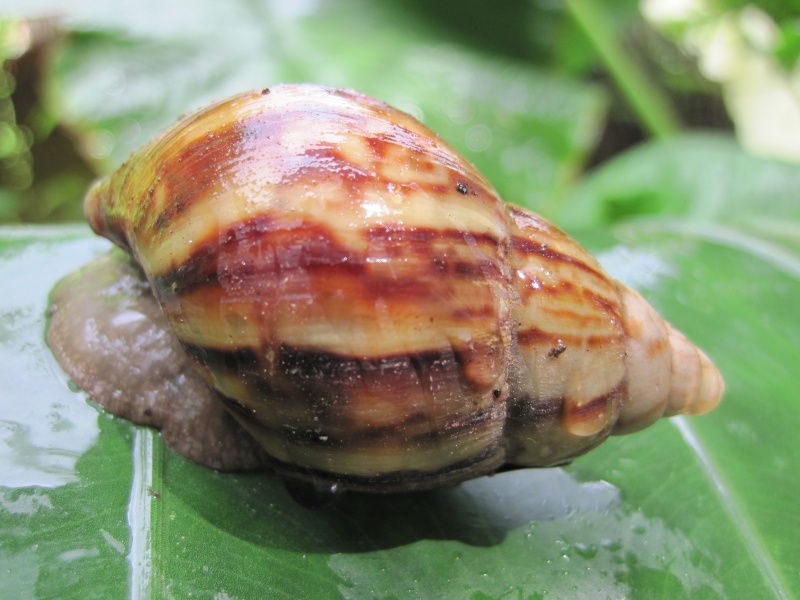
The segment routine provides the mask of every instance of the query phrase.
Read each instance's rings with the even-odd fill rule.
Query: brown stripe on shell
[[[490,284],[435,287],[431,282],[426,293],[423,287],[386,285],[383,290],[365,284],[359,278],[340,272],[334,280],[310,283],[299,276],[286,276],[279,282],[260,282],[252,297],[235,295],[217,287],[210,287],[190,295],[167,298],[162,304],[175,332],[188,343],[228,350],[239,346],[257,348],[279,343],[313,346],[328,351],[363,356],[383,356],[401,351],[426,351],[448,344],[457,349],[491,350],[504,346],[507,336],[502,328],[502,306],[498,306],[496,318],[464,323],[453,316],[458,304],[448,304],[448,300],[461,294],[460,304],[492,302],[492,289]],[[195,322],[203,322],[202,328],[192,327]],[[423,313],[419,307],[427,302]],[[473,297],[463,298],[465,293]]]
[[[156,193],[168,200],[160,204],[157,218],[154,223],[154,235],[159,231],[169,227],[176,217],[219,186],[223,171],[236,165],[241,158],[241,144],[246,135],[252,135],[245,123],[234,120],[221,122],[219,126],[190,141],[173,154],[169,154],[170,159],[161,161],[154,173],[155,179],[148,191],[150,195]],[[263,131],[263,135],[269,135],[271,131]]]
[[[359,194],[362,186],[374,180],[374,174],[369,173],[364,167],[359,165],[346,157],[340,150],[332,147],[320,147],[306,150],[302,154],[296,155],[292,161],[287,160],[287,165],[282,169],[283,175],[280,181],[276,182],[275,186],[288,186],[302,180],[315,183],[327,179],[333,179],[345,190],[351,194]]]
[[[511,248],[522,255],[537,255],[549,263],[555,265],[560,263],[564,263],[576,268],[598,279],[605,279],[605,275],[594,266],[587,263],[581,260],[573,254],[567,254],[554,250],[548,243],[522,237],[518,235],[511,236]]]
[[[419,277],[489,278],[500,281],[506,277],[500,259],[500,240],[489,234],[470,233],[471,261],[450,258],[458,246],[463,247],[465,232],[453,229],[404,229],[400,226],[369,228],[362,233],[368,244],[366,251],[354,250],[339,242],[332,231],[325,225],[260,216],[238,223],[219,233],[212,232],[206,240],[196,240],[189,260],[177,266],[170,272],[155,278],[155,288],[166,296],[188,293],[198,288],[211,285],[225,286],[235,281],[241,282],[277,275],[297,268],[331,267],[352,272],[362,278],[378,268],[380,263],[413,261],[414,276],[404,280],[392,277],[396,285],[409,285]],[[421,265],[425,266],[425,272],[415,270]],[[378,287],[392,283],[381,280]]]
[[[545,295],[553,298],[557,298],[574,294],[576,290],[576,286],[573,282],[565,280],[559,280],[553,281],[538,277],[532,277],[527,273],[522,273],[518,271],[516,284],[518,288],[523,303],[528,302],[533,295]]]
[[[416,351],[435,348],[449,341],[455,346],[494,348],[507,338],[506,276],[501,241],[489,234],[464,233],[458,230],[390,227],[370,228],[361,233],[366,242],[363,250],[355,250],[340,242],[329,228],[319,224],[259,217],[226,230],[218,243],[210,240],[193,251],[190,259],[164,276],[153,276],[153,286],[174,329],[188,343],[228,349],[233,344],[255,347],[281,342],[315,346],[335,352],[340,341],[350,343],[337,351],[366,355],[391,353],[397,346]],[[488,316],[470,321],[463,320],[464,313],[477,310]]]
[[[224,351],[184,344],[184,348],[194,360],[210,369],[210,377],[237,376],[243,383],[244,397],[232,398],[247,411],[254,411],[251,417],[276,430],[287,424],[299,429],[315,430],[322,426],[333,439],[369,439],[383,433],[406,439],[429,439],[458,432],[462,427],[473,427],[490,420],[502,419],[505,408],[495,393],[496,375],[491,382],[477,382],[469,377],[469,365],[487,360],[496,362],[499,357],[449,349],[406,355],[367,357],[342,356],[320,351],[283,346],[258,352],[251,349]]]
[[[189,260],[175,267],[171,272],[155,277],[154,284],[157,291],[166,296],[186,294],[203,287],[214,286],[230,288],[235,284],[260,278],[271,272],[278,273],[290,269],[336,265],[349,270],[363,266],[364,261],[357,259],[356,254],[335,241],[324,226],[314,225],[275,219],[261,215],[243,223],[238,223],[220,232],[210,232],[208,239],[197,240]]]
[[[402,329],[399,334],[416,350],[436,346],[435,340],[463,339],[463,345],[500,343],[507,304],[502,299],[506,279],[499,241],[489,234],[469,234],[469,244],[463,243],[465,233],[455,230],[396,229],[378,228],[368,229],[362,234],[371,241],[363,251],[353,250],[338,241],[328,227],[296,221],[258,218],[228,229],[220,243],[209,242],[193,252],[191,259],[163,277],[155,276],[152,283],[177,334],[191,343],[229,348],[234,334],[245,345],[256,347],[269,342],[282,330],[291,337],[277,342],[319,344],[334,351],[335,337],[325,332],[332,328],[362,345],[345,346],[344,352],[374,353],[363,345],[353,327],[371,339],[376,335],[376,325]],[[465,322],[458,311],[480,310],[485,313],[494,306],[493,316]],[[203,328],[185,328],[184,323],[203,323]],[[306,330],[316,341],[302,342]],[[390,341],[384,336],[383,347]]]
[[[624,330],[624,321],[618,296],[606,297],[596,293],[589,289],[584,289],[581,294],[593,303],[601,311],[613,319],[613,320],[620,328]]]
[[[576,405],[563,398],[551,398],[537,399],[530,396],[526,396],[520,399],[512,399],[509,408],[508,418],[513,421],[525,421],[535,425],[542,422],[557,419],[574,421],[591,420],[613,407],[624,395],[625,385],[621,383],[608,392],[580,405]]]
[[[423,444],[436,444],[446,437],[456,438],[472,434],[478,429],[484,427],[488,421],[496,421],[496,411],[492,409],[483,409],[466,415],[461,418],[447,422],[441,430],[419,432],[409,435],[399,436],[398,431],[413,430],[428,418],[421,412],[411,414],[404,422],[388,426],[372,427],[350,432],[345,435],[341,432],[334,434],[323,425],[311,427],[297,427],[287,424],[274,428],[258,423],[263,433],[273,439],[283,439],[287,443],[297,447],[314,447],[332,449],[362,450],[367,451],[373,448],[379,448],[402,441],[403,445],[414,447]],[[229,409],[237,413],[240,418],[253,420],[253,413],[240,403],[221,396]]]
[[[150,217],[136,223],[146,228],[138,228],[137,237],[144,238],[151,236],[156,240],[161,231],[169,228],[182,213],[219,192],[224,181],[237,171],[242,162],[249,159],[247,152],[253,140],[269,140],[278,137],[283,126],[279,119],[231,119],[219,118],[226,104],[233,109],[241,104],[244,98],[238,97],[226,102],[212,106],[186,121],[179,135],[167,136],[158,139],[152,147],[147,148],[147,158],[130,159],[145,163],[149,160],[153,161],[150,173],[137,173],[138,190],[146,190],[147,210],[139,212]],[[161,200],[152,203],[153,197]]]
[[[576,438],[562,429],[561,420],[563,409],[563,397],[539,398],[526,394],[517,398],[509,398],[505,435],[508,450],[507,459],[510,464],[522,465],[534,467],[546,467],[562,464],[570,459],[575,453],[579,454],[581,450],[575,448],[575,440],[585,443],[588,438]]]
[[[546,345],[558,346],[563,343],[567,348],[578,347],[585,349],[601,349],[615,343],[624,343],[625,339],[621,332],[616,334],[588,334],[584,333],[574,334],[562,332],[554,332],[542,330],[535,326],[531,326],[517,333],[518,343],[523,346]]]
[[[446,254],[431,256],[439,272],[446,272],[466,277],[486,276],[494,278],[505,278],[505,270],[500,259],[504,250],[504,241],[492,234],[466,231],[450,228],[441,229],[416,227],[408,228],[398,225],[371,227],[365,230],[364,236],[369,245],[371,256],[378,252],[382,252],[385,259],[405,255],[410,248],[412,254],[426,255],[430,256],[433,248],[437,247],[444,248],[446,244],[451,246],[468,247],[472,252],[475,261],[449,260]]]
[[[502,435],[505,418],[505,402],[497,398],[493,389],[475,390],[466,381],[456,354],[450,349],[416,355],[363,359],[286,347],[260,353],[240,350],[228,353],[187,346],[190,354],[210,367],[215,377],[236,370],[236,376],[245,380],[242,389],[251,395],[226,401],[232,413],[262,444],[274,458],[322,470],[331,460],[342,475],[374,475],[380,479],[382,470],[393,476],[391,467],[372,473],[375,455],[383,456],[389,464],[404,465],[403,471],[439,473],[449,465],[471,462],[487,448],[491,448],[493,469],[502,464]],[[270,377],[257,379],[258,372],[270,371]]]
[[[556,420],[561,416],[563,409],[563,398],[559,397],[555,398],[536,398],[529,395],[526,395],[520,398],[510,398],[507,418],[510,423],[529,423],[535,427],[540,426],[543,422]]]
[[[401,148],[405,159],[414,172],[429,174],[434,173],[443,164],[439,159],[438,153],[430,153],[431,147],[418,144],[419,134],[396,125],[391,130],[380,136],[365,136],[362,141],[370,150],[372,160],[377,165],[389,161],[395,161],[398,157],[392,154]],[[461,166],[448,160],[444,164],[451,171],[446,178],[434,184],[427,185],[423,182],[414,182],[400,186],[400,191],[408,191],[421,189],[440,196],[455,190],[464,195],[472,189],[472,196],[491,196],[486,193],[489,186],[487,181],[465,175]]]
[[[564,407],[564,412],[562,416],[562,424],[567,431],[582,437],[594,437],[601,434],[605,437],[609,435],[619,413],[621,405],[627,399],[627,381],[625,378],[606,393],[580,404],[566,400]]]
[[[549,301],[545,300],[536,303],[528,302],[528,306],[535,306],[538,313],[550,321],[559,321],[566,325],[570,325],[573,330],[578,331],[582,330],[605,329],[609,327],[609,316],[615,319],[616,315],[612,311],[611,315],[601,313],[593,306],[586,302],[580,303],[576,301],[574,295],[562,299]]]
[[[509,399],[506,432],[509,450],[508,461],[513,464],[542,467],[563,464],[597,446],[609,436],[613,428],[614,419],[619,410],[619,405],[626,393],[626,384],[622,382],[609,391],[578,406],[563,397],[538,398],[528,395]]]
[[[310,98],[300,96],[290,105],[273,106],[275,97],[250,94],[235,98],[206,110],[184,124],[179,144],[171,138],[165,138],[151,148],[150,153],[158,156],[157,167],[149,184],[141,178],[136,183],[152,194],[153,190],[168,200],[159,210],[151,232],[140,230],[137,235],[157,235],[157,231],[171,226],[178,215],[200,202],[213,202],[216,188],[241,178],[241,171],[248,171],[269,179],[273,193],[296,193],[290,189],[299,182],[315,185],[329,181],[342,190],[341,197],[361,198],[365,188],[384,189],[391,183],[397,193],[426,192],[432,202],[456,192],[458,182],[467,182],[473,201],[482,203],[486,209],[496,206],[497,200],[489,184],[473,169],[466,175],[465,166],[453,150],[426,128],[406,115],[388,106],[375,103],[365,112],[362,106],[326,102],[324,97]],[[298,122],[307,131],[318,131],[304,146],[293,147],[290,140]],[[404,182],[394,177],[397,163],[412,165],[408,173],[421,175]],[[226,112],[239,110],[242,118],[221,118]],[[359,144],[367,151],[359,153]]]

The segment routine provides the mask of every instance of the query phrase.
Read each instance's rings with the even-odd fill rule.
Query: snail
[[[447,486],[503,468],[562,466],[614,435],[635,432],[668,415],[705,413],[719,403],[725,384],[711,360],[657,314],[638,293],[608,276],[596,260],[567,235],[538,215],[503,201],[475,167],[413,117],[355,91],[295,83],[241,94],[187,116],[135,154],[114,173],[93,184],[84,203],[91,228],[126,251],[138,267],[119,257],[102,259],[124,265],[129,284],[109,283],[149,297],[132,274],[140,268],[163,313],[161,327],[175,333],[173,355],[185,353],[172,377],[198,377],[210,387],[209,398],[233,429],[241,425],[258,443],[253,464],[267,464],[288,480],[369,492],[398,492]],[[55,299],[49,340],[72,379],[107,406],[118,391],[93,381],[128,365],[118,341],[103,369],[86,369],[87,358],[72,362],[69,354],[86,327],[65,328],[57,316],[66,299]],[[208,445],[233,444],[240,435],[233,433]],[[166,370],[159,359],[138,371]],[[210,462],[213,467],[237,468],[237,461]],[[93,319],[97,310],[85,307],[82,318]]]

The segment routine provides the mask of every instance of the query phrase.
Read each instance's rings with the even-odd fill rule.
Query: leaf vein
[[[760,536],[752,525],[751,521],[740,507],[706,449],[687,420],[683,417],[674,417],[669,421],[678,430],[684,441],[694,453],[707,477],[712,483],[722,504],[729,516],[736,526],[757,566],[777,598],[786,599],[792,597],[786,592],[787,588],[783,583],[779,574],[779,567],[773,564],[773,560]]]

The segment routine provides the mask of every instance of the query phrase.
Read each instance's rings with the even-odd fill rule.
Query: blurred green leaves
[[[0,191],[0,221],[80,219],[80,197],[92,175],[84,161],[98,174],[113,170],[133,150],[184,113],[229,94],[281,81],[310,81],[356,88],[417,115],[476,163],[507,199],[553,216],[573,192],[584,170],[651,136],[663,139],[688,126],[731,127],[721,103],[729,87],[703,78],[697,35],[755,12],[752,6],[739,2],[718,3],[669,19],[643,18],[638,2],[510,1],[493,8],[477,0],[430,2],[309,0],[297,3],[236,1],[227,3],[147,0],[122,9],[96,0],[75,1],[68,9],[52,0],[16,2],[15,18],[5,20],[6,39],[16,38],[16,54],[4,57],[4,72],[8,87],[1,148],[5,153]],[[777,2],[759,8],[774,18],[780,39],[769,42],[774,61],[789,73],[796,58],[796,24],[791,9]],[[733,123],[744,135],[759,128],[745,109],[736,109]],[[10,96],[16,73],[24,75],[24,90]],[[648,0],[649,16],[662,0]],[[17,116],[11,99],[26,112]]]
[[[26,118],[32,131],[39,117],[51,120],[34,142],[68,132],[81,157],[101,173],[111,171],[133,150],[184,113],[228,94],[281,81],[311,81],[359,89],[415,114],[474,161],[507,199],[552,215],[588,164],[643,138],[647,129],[663,136],[676,128],[669,91],[653,84],[645,69],[663,62],[662,52],[641,33],[649,30],[634,1],[597,3],[513,0],[494,7],[472,0],[461,2],[385,2],[313,0],[298,3],[237,1],[227,3],[147,0],[124,8],[93,0],[76,1],[65,11],[62,4],[45,0],[17,2],[17,16],[65,15],[57,21],[43,20],[54,33],[45,39],[40,78],[34,83],[36,111]],[[55,220],[79,216],[81,190],[90,177],[85,168],[73,169],[74,181],[58,186],[62,196],[57,202],[41,190],[46,165],[60,163],[66,154],[60,146],[35,152],[29,162],[35,179],[8,211],[7,220]],[[41,25],[42,21],[24,21],[22,26]],[[75,210],[55,210],[62,202]],[[6,72],[21,66],[17,60]],[[609,113],[609,99],[617,100]]]
[[[694,133],[642,145],[618,156],[596,169],[578,185],[566,211],[558,217],[559,222],[576,229],[612,224],[634,217],[678,216],[694,220],[750,226],[762,219],[780,220],[786,224],[800,219],[800,203],[796,192],[800,187],[800,168],[782,161],[754,156],[744,151],[729,134]]]
[[[283,3],[227,3],[223,9],[210,2],[186,24],[164,19],[151,31],[134,25],[124,28],[96,25],[116,15],[87,16],[90,25],[76,27],[54,67],[50,98],[58,98],[52,105],[79,135],[84,152],[102,172],[113,169],[133,150],[184,112],[226,95],[280,81],[310,81],[358,89],[414,114],[467,155],[492,180],[504,196],[518,203],[542,208],[562,197],[587,159],[599,137],[607,109],[607,97],[599,87],[530,61],[510,60],[507,49],[491,29],[483,38],[476,18],[487,20],[486,9],[473,2],[465,5],[458,14],[471,16],[472,22],[440,23],[441,13],[430,7],[416,12],[397,2],[375,3],[352,1],[345,3],[321,2],[312,4],[314,9],[288,9]],[[516,27],[524,29],[531,8],[525,3],[512,3],[499,11],[502,19],[518,19]],[[465,33],[494,47],[496,53],[488,52],[483,44],[463,45]],[[174,1],[172,9],[184,9],[188,4]]]
[[[13,196],[32,185],[32,159],[30,151],[32,136],[30,129],[18,123],[16,111],[12,99],[16,81],[10,71],[4,68],[0,73],[0,187],[0,221],[12,220],[18,211],[14,205]],[[20,51],[20,26],[15,20],[0,21],[0,61],[3,65],[17,56]]]
[[[45,142],[68,133],[81,157],[101,173],[112,170],[133,150],[185,112],[231,93],[280,81],[313,81],[361,89],[417,115],[462,151],[486,173],[505,198],[553,215],[589,163],[600,161],[652,134],[663,138],[676,130],[679,122],[724,124],[715,87],[692,72],[692,56],[680,44],[690,20],[681,29],[673,22],[662,27],[679,45],[672,45],[643,19],[636,1],[592,3],[576,0],[565,3],[513,1],[491,8],[480,2],[382,2],[316,0],[291,4],[272,2],[190,3],[186,0],[147,1],[122,9],[94,0],[77,1],[65,11],[60,3],[40,0],[18,4],[15,15],[41,19],[33,21],[6,20],[6,32],[50,29],[50,35],[28,38],[28,53],[41,46],[41,70],[34,91],[34,108],[22,121],[7,118],[2,148],[12,148],[15,168],[5,162],[0,219],[38,221],[80,217],[80,195],[91,175],[62,144]],[[793,51],[791,10],[770,8],[785,34],[775,50],[788,66]],[[741,10],[740,3],[724,3],[697,16],[698,22],[727,18],[725,11]],[[5,57],[7,80],[21,65],[22,58]],[[48,166],[64,162],[56,177],[48,177]],[[41,20],[42,15],[66,15],[58,21]]]
[[[45,83],[45,74],[60,36],[49,19],[29,21],[13,18],[5,18],[0,14],[0,133],[0,222],[35,222],[73,220],[81,218],[81,196],[92,174],[76,150],[74,141],[66,134],[69,124],[60,119],[56,112],[49,110],[41,100],[41,88]]]

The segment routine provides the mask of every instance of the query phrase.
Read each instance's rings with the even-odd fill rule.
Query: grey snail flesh
[[[119,170],[95,184],[86,197],[86,214],[92,228],[127,251],[140,266],[170,327],[194,370],[266,452],[268,463],[285,477],[372,492],[408,491],[449,485],[511,465],[543,467],[566,463],[613,435],[634,432],[665,416],[708,412],[719,402],[725,384],[710,359],[667,323],[633,290],[607,276],[596,260],[558,228],[525,209],[503,202],[486,179],[458,153],[412,117],[357,92],[297,83],[242,94],[188,116],[133,155]]]
[[[226,410],[214,391],[201,379],[172,331],[141,272],[124,252],[114,251],[98,258],[61,280],[50,293],[48,342],[56,358],[77,386],[98,402],[107,412],[135,423],[160,429],[165,442],[179,453],[207,467],[225,471],[264,469],[268,463],[266,453]]]

